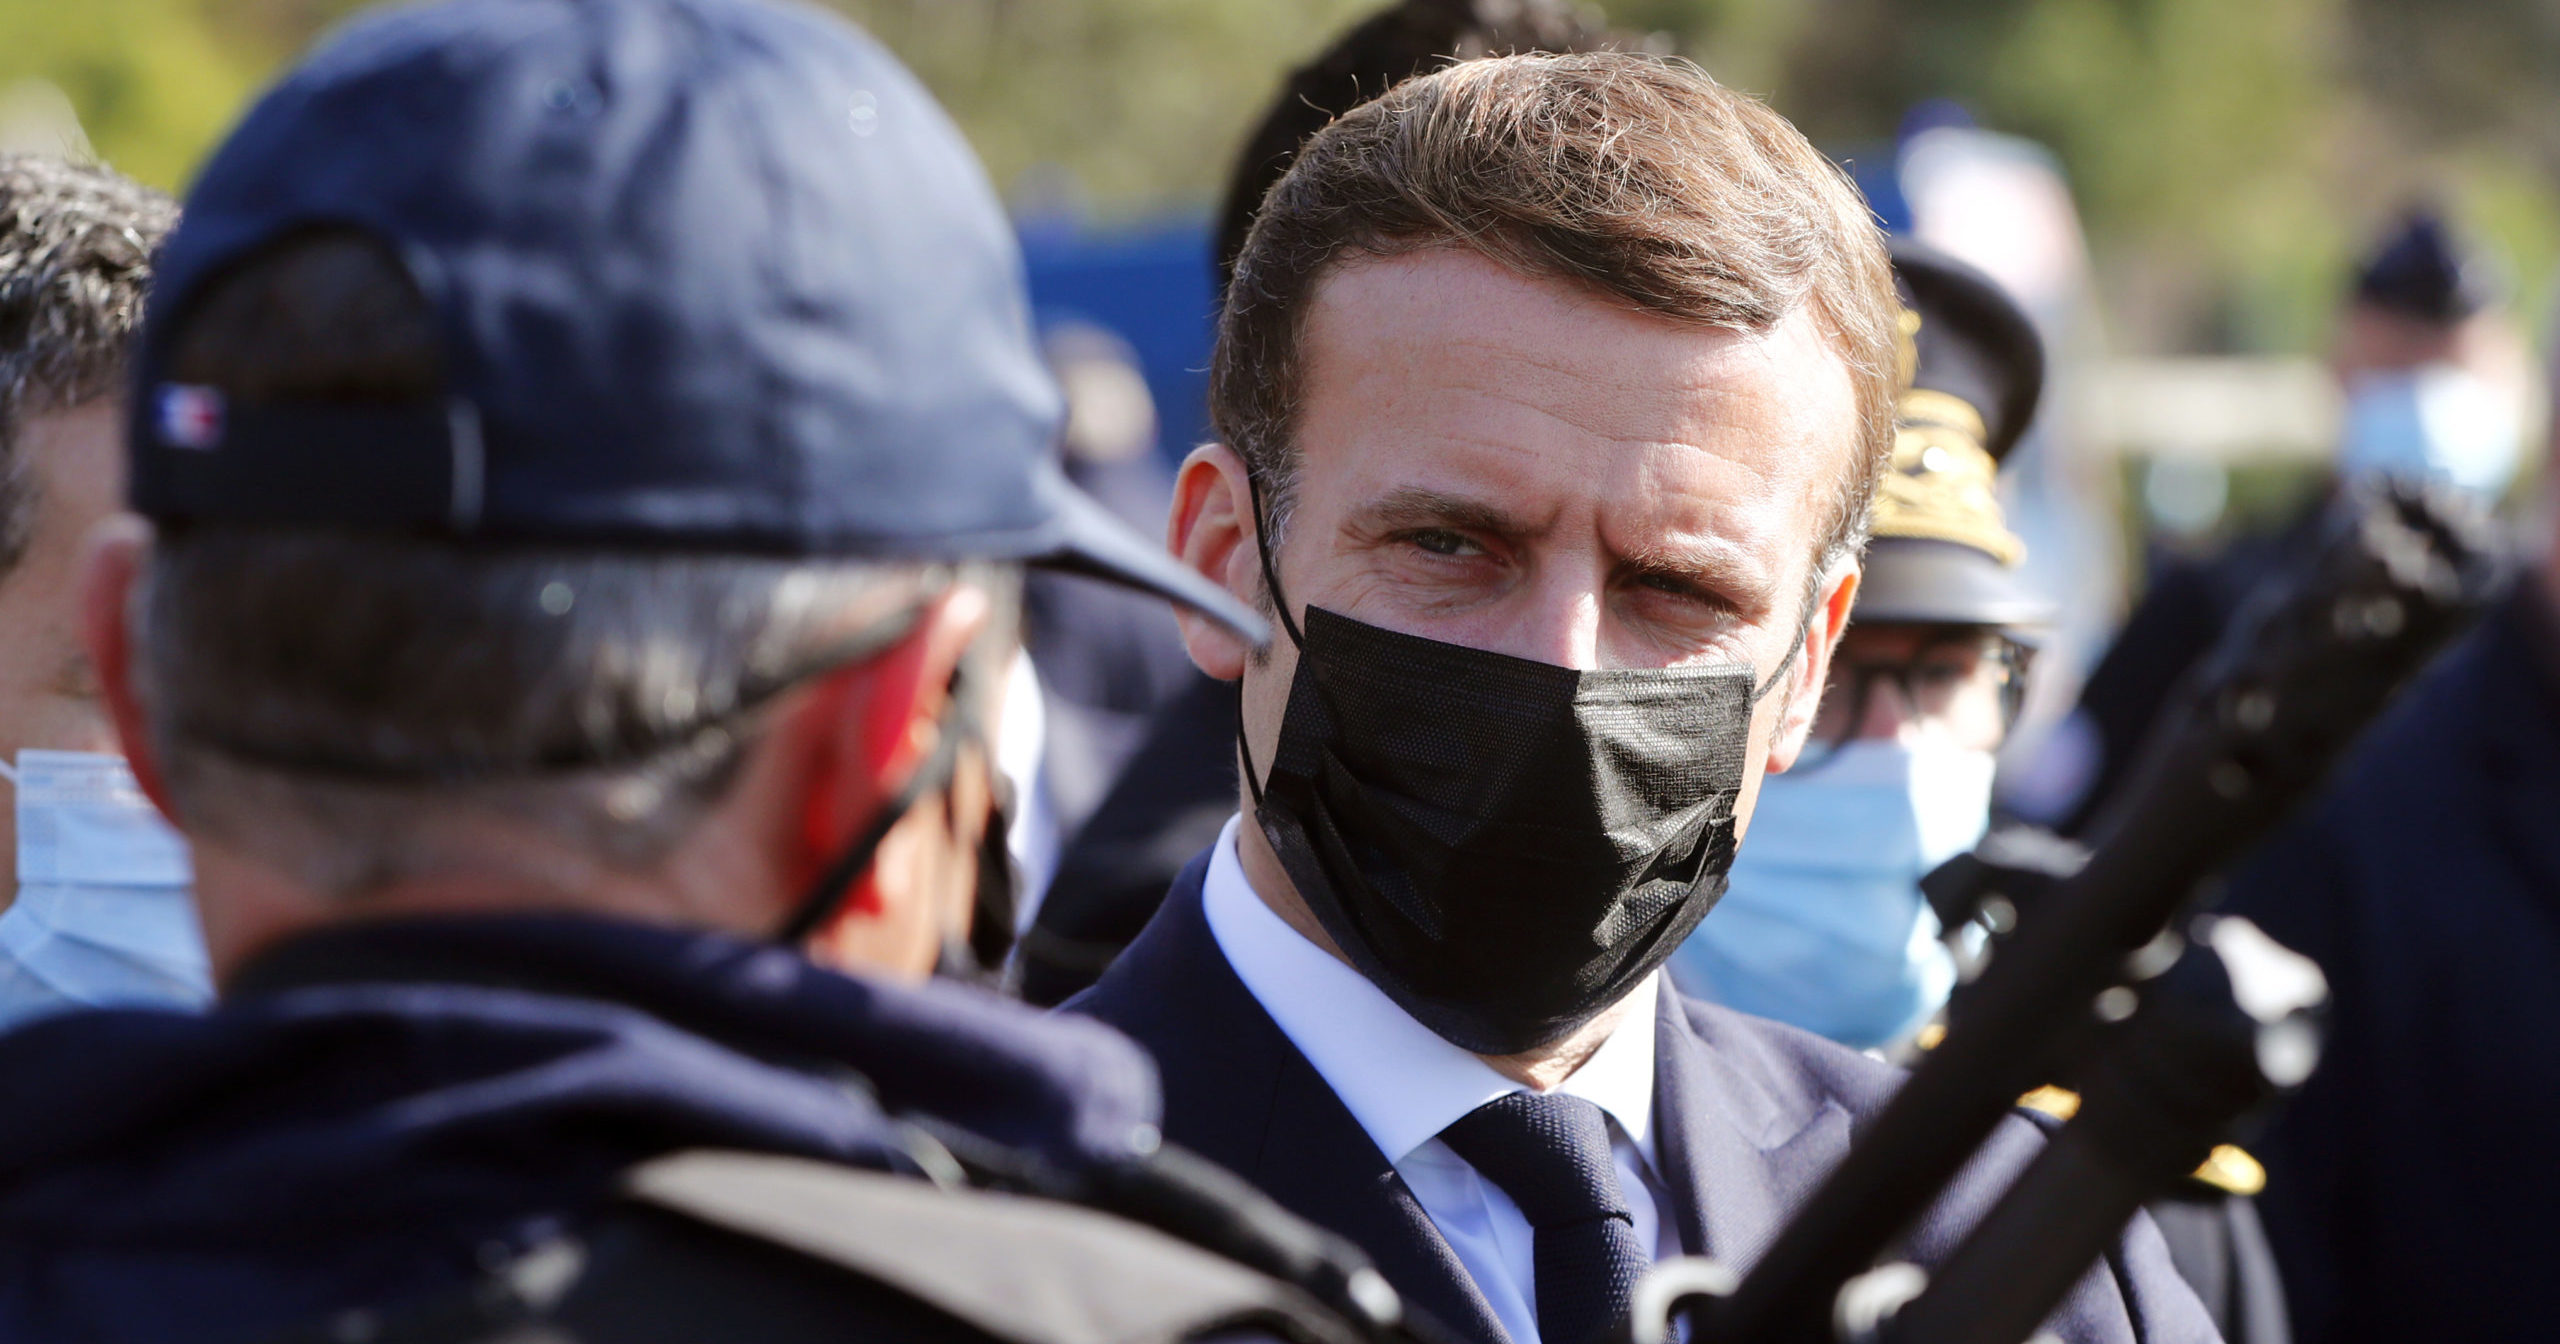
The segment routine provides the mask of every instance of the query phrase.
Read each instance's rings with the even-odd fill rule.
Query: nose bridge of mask
[[[69,885],[132,887],[184,887],[192,881],[191,861],[183,838],[157,814],[121,758],[94,753],[22,749],[13,773],[18,839],[18,879],[22,887]]]
[[[1912,868],[1916,879],[1925,846],[1916,806],[1913,752],[1899,743],[1871,739],[1848,743],[1815,766],[1765,778],[1736,864],[1738,872],[1770,861],[1812,869]]]
[[[1996,759],[1988,752],[1959,747],[1932,733],[1899,740],[1863,739],[1846,744],[1818,764],[1765,780],[1744,847],[1743,862],[1783,857],[1809,866],[1870,868],[1880,863],[1914,866],[1915,877],[1976,844],[1987,825]]]
[[[1615,852],[1621,859],[1654,852],[1705,821],[1728,815],[1740,781],[1743,746],[1719,729],[1743,716],[1749,672],[1729,667],[1587,673],[1383,629],[1322,608],[1307,609],[1305,649],[1274,771],[1309,777],[1328,767],[1349,772],[1388,810],[1404,813],[1438,839],[1496,852]],[[1588,812],[1557,813],[1558,798],[1587,799]]]

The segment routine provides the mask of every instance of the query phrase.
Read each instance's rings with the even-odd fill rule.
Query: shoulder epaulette
[[[2266,1178],[2263,1166],[2250,1154],[2237,1145],[2218,1144],[2186,1179],[2196,1184],[2227,1195],[2252,1198],[2263,1190]],[[2060,1120],[2068,1121],[2076,1114],[2081,1100],[2076,1092],[2047,1084],[2031,1091],[2018,1099],[2018,1106]]]

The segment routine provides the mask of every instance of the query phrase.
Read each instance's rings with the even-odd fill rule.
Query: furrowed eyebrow
[[[1419,487],[1403,487],[1386,494],[1355,511],[1354,520],[1365,530],[1388,531],[1403,528],[1439,527],[1467,529],[1508,537],[1524,535],[1534,530],[1526,521],[1488,502]]]
[[[1620,573],[1633,579],[1669,579],[1730,605],[1739,615],[1754,617],[1770,608],[1774,594],[1766,576],[1755,566],[1742,563],[1737,558],[1713,549],[1698,550],[1651,548],[1621,555]]]
[[[1767,572],[1720,547],[1651,548],[1620,554],[1617,570],[1623,578],[1666,579],[1691,588],[1748,620],[1761,618],[1776,605],[1776,594]],[[1410,485],[1393,490],[1354,511],[1350,525],[1363,531],[1385,533],[1408,529],[1441,528],[1462,529],[1505,538],[1529,537],[1541,530],[1537,524],[1488,501]]]

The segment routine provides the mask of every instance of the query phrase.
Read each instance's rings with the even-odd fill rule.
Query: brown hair
[[[0,575],[17,565],[31,536],[38,501],[36,479],[17,442],[21,419],[29,414],[68,409],[123,391],[128,341],[141,323],[151,257],[178,216],[175,201],[106,169],[43,155],[0,153]]]
[[[1689,61],[1638,52],[1514,56],[1467,62],[1402,84],[1342,117],[1313,139],[1266,198],[1238,260],[1221,317],[1210,392],[1213,423],[1261,484],[1276,532],[1294,489],[1293,411],[1300,398],[1303,316],[1326,269],[1347,255],[1390,256],[1437,246],[1464,246],[1519,272],[1583,283],[1638,310],[1700,325],[1766,332],[1805,302],[1852,371],[1861,426],[1816,557],[1824,562],[1862,544],[1877,475],[1892,443],[1897,303],[1882,235],[1855,187],[1792,126],[1758,101],[1723,88]]]

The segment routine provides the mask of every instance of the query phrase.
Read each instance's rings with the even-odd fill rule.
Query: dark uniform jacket
[[[2528,581],[2420,681],[2356,750],[2321,801],[2236,873],[2225,904],[2324,966],[2333,990],[2326,1047],[2319,1069],[2256,1147],[2269,1172],[2263,1207],[2290,1293],[2301,1344],[2438,1339],[2470,1342],[2548,1340],[2556,1333],[2545,1285],[2560,1254],[2560,944],[2560,638],[2548,589]]]
[[[1067,1006],[1119,1027],[1154,1053],[1164,1079],[1166,1135],[1241,1173],[1295,1212],[1356,1241],[1411,1303],[1478,1344],[1504,1344],[1503,1329],[1453,1254],[1363,1129],[1242,984],[1218,949],[1202,911],[1206,855],[1187,868],[1152,923],[1096,986]],[[1899,1070],[1805,1032],[1666,993],[1658,1028],[1656,1102],[1664,1175],[1673,1190],[1684,1249],[1745,1268],[1758,1258],[1793,1209],[1840,1160],[1860,1125],[1879,1111],[1902,1077]],[[2066,1341],[2209,1341],[2218,1338],[2200,1303],[2172,1269],[2155,1228],[2139,1217],[2115,1253],[2081,1283],[2053,1323]],[[1922,1264],[1935,1263],[1978,1218],[2042,1141],[2032,1123],[2013,1119],[1924,1220],[1907,1249]]]
[[[1237,791],[1234,743],[1240,683],[1216,680],[1194,671],[1184,688],[1153,715],[1126,766],[1087,820],[1065,846],[1049,888],[1019,948],[1021,994],[1034,1005],[1055,1006],[1090,986],[1145,926],[1191,858],[1216,839],[1235,810]]]
[[[719,1150],[785,1190],[809,1188],[782,1158],[913,1174],[913,1132],[892,1117],[929,1114],[1069,1171],[1151,1143],[1158,1109],[1151,1068],[1135,1047],[1092,1022],[1051,1018],[952,986],[899,988],[831,974],[780,948],[706,934],[571,918],[473,918],[356,924],[291,942],[245,970],[210,1014],[104,1010],[43,1020],[0,1039],[0,1340],[259,1340],[357,1308],[433,1300],[541,1248],[611,1194],[635,1165],[685,1150]],[[889,1295],[844,1293],[845,1276],[733,1278],[754,1268],[725,1264],[742,1301],[831,1302],[828,1338],[981,1339]],[[734,1319],[641,1331],[648,1338],[785,1337]],[[648,1256],[701,1268],[699,1226],[682,1246],[651,1238]],[[629,1338],[625,1324],[540,1339]],[[667,1310],[709,1310],[703,1297],[678,1294]]]

